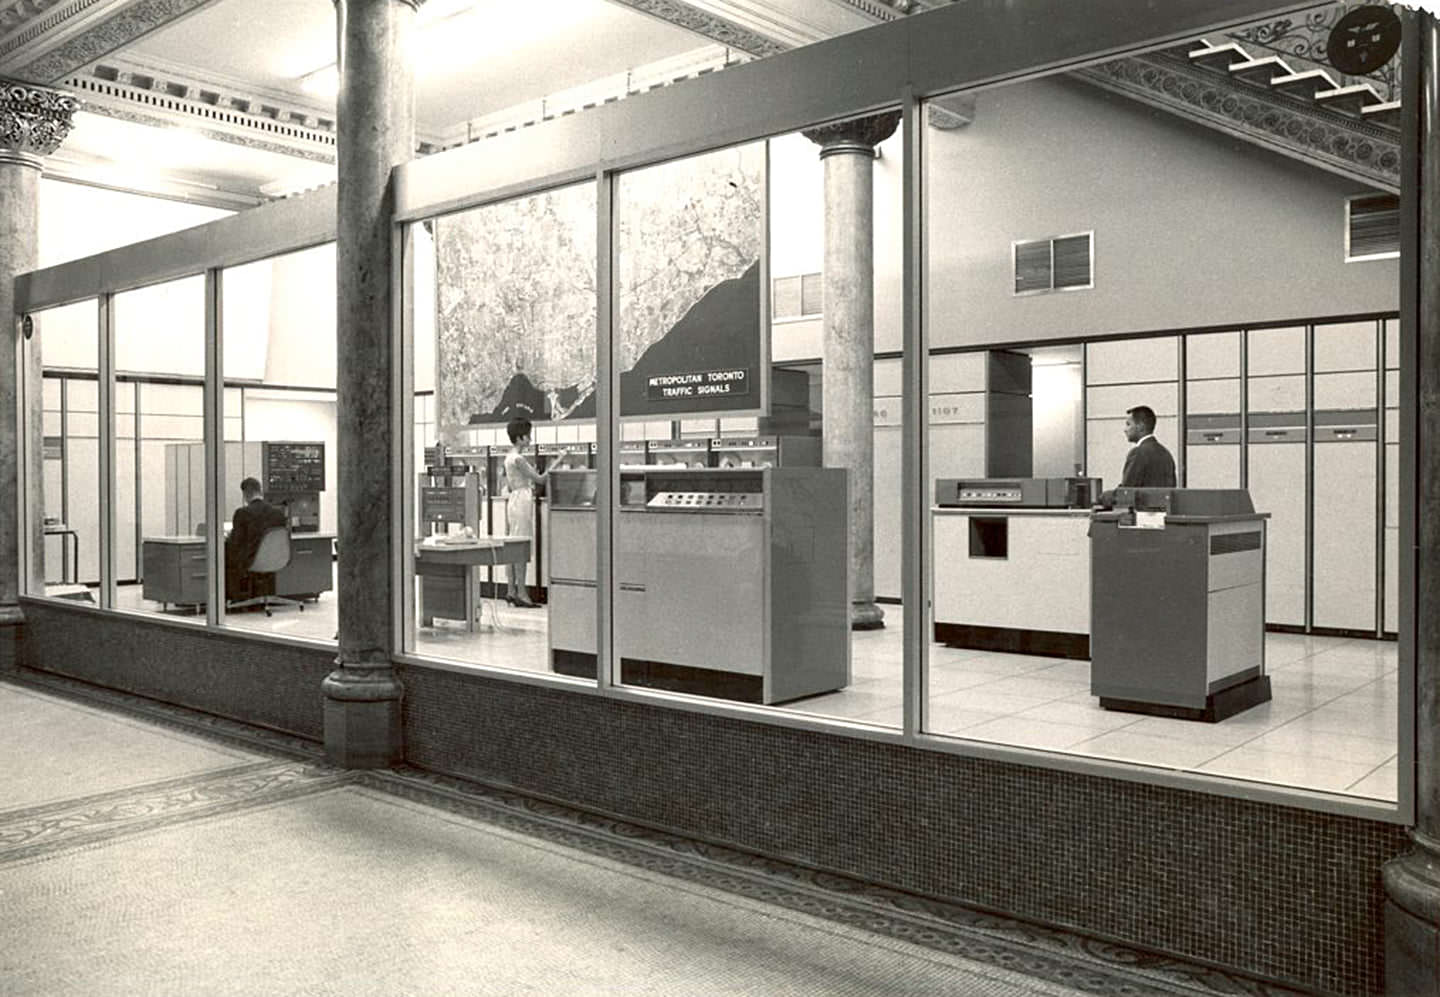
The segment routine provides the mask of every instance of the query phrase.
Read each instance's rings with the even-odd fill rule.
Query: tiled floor
[[[1266,636],[1266,660],[1273,687],[1273,700],[1215,725],[1102,710],[1089,693],[1089,662],[930,646],[928,730],[938,734],[1389,801],[1397,797],[1398,698],[1397,645],[1393,642],[1274,633]],[[844,690],[777,706],[784,711],[899,728],[902,714],[902,634],[898,607],[888,607],[884,630],[852,633],[852,681]],[[501,600],[488,600],[478,633],[450,621],[416,631],[417,654],[523,671],[548,672],[548,610],[512,608]],[[327,593],[302,612],[281,607],[269,618],[258,612],[235,614],[230,623],[236,627],[324,639],[333,637],[336,625],[335,594]],[[122,603],[148,612],[159,609],[132,587],[120,589]]]
[[[854,995],[888,993],[1033,997],[1291,993],[1286,989],[1185,962],[798,867],[414,770],[347,773],[324,764],[315,746],[298,746],[263,731],[47,675],[0,678],[0,860],[0,972],[6,996],[108,994],[677,994]]]

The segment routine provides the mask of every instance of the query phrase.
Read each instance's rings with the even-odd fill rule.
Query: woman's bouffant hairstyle
[[[512,444],[525,437],[529,436],[532,431],[532,425],[529,419],[523,416],[514,416],[507,425],[507,433]]]

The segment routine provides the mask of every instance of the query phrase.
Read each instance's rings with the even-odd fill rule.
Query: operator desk
[[[936,504],[932,509],[933,640],[955,647],[1084,659],[1090,655],[1090,501],[1100,491],[1098,479],[1064,478],[1056,479],[939,479],[936,483]]]
[[[143,597],[167,607],[171,604],[201,606],[208,602],[205,537],[192,535],[147,537],[142,539]],[[316,599],[323,592],[333,590],[333,542],[336,535],[329,533],[291,533],[291,562],[275,574],[275,595],[298,599],[305,598]]]
[[[1264,663],[1266,513],[1255,513],[1248,491],[1241,489],[1116,489],[1113,510],[1094,513],[1091,531],[1092,650],[1091,691],[1103,708],[1215,722],[1272,698]]]
[[[420,620],[422,626],[431,627],[436,617],[464,620],[467,631],[474,632],[478,620],[477,608],[482,594],[477,575],[480,568],[528,563],[531,553],[530,538],[477,537],[454,543],[439,543],[432,537],[429,543],[418,539],[414,549],[414,572],[421,579]],[[490,588],[497,592],[492,578]]]

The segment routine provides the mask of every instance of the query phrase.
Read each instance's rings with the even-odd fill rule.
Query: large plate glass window
[[[898,112],[883,112],[621,174],[616,180],[613,250],[620,486],[615,522],[615,683],[893,727],[901,725],[899,606],[900,141]]]
[[[208,573],[205,535],[204,438],[205,276],[196,275],[115,294],[115,379],[114,388],[115,463],[113,559],[116,581],[116,607],[203,624],[208,596]]]
[[[334,640],[338,625],[335,548],[338,493],[336,385],[335,245],[325,244],[221,271],[221,323],[223,391],[223,484],[215,513],[224,525],[225,626],[325,641]]]
[[[1394,619],[1394,488],[1386,412],[1400,402],[1386,387],[1386,336],[1398,306],[1398,260],[1382,256],[1348,262],[1336,219],[1349,199],[1397,190],[1400,135],[1393,74],[1355,80],[1275,45],[1273,25],[1253,25],[1055,75],[927,102],[923,152],[925,333],[929,352],[929,573],[933,586],[922,730],[928,733],[1393,802],[1396,798],[1395,644],[1378,639]],[[1353,109],[1322,101],[1286,79],[1315,80],[1318,71],[1358,96]],[[967,401],[966,419],[942,419],[933,397],[948,391]]]
[[[567,651],[594,644],[596,612],[596,186],[582,182],[427,220],[409,227],[412,334],[414,463],[405,468],[414,501],[412,604],[414,626],[406,636],[408,649],[419,655],[530,672],[594,675],[593,651],[588,671],[571,668]]]
[[[40,555],[26,584],[31,594],[69,598],[99,605],[99,564],[98,396],[97,383],[99,316],[97,300],[91,299],[31,313],[29,348],[40,352],[42,375],[42,493]]]

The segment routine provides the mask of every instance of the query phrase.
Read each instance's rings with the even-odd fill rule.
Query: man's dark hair
[[[512,444],[525,437],[530,435],[532,431],[532,425],[529,419],[523,416],[514,416],[507,425],[507,433]]]
[[[1156,415],[1152,408],[1144,405],[1140,405],[1127,410],[1127,415],[1131,416],[1135,423],[1139,425],[1147,435],[1153,433],[1156,425]]]
[[[259,494],[262,490],[260,482],[255,477],[248,477],[241,481],[240,487],[242,494],[248,496],[254,494]]]

